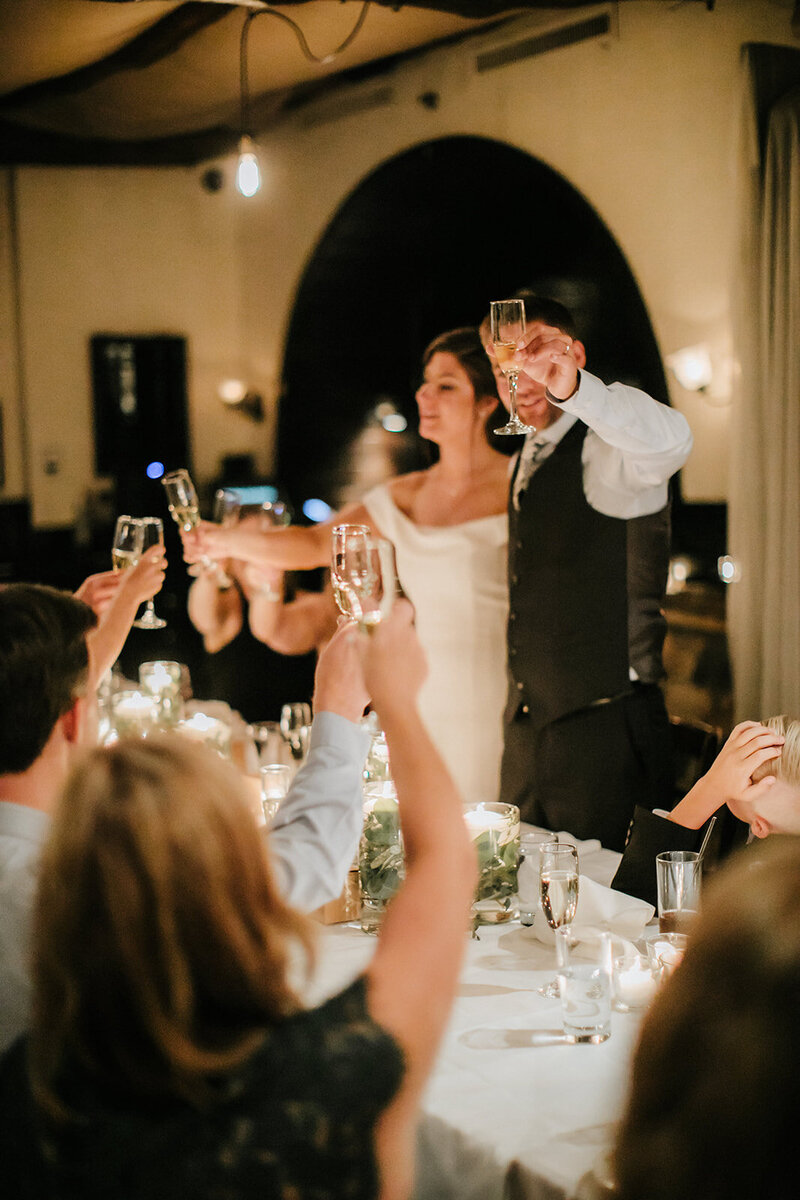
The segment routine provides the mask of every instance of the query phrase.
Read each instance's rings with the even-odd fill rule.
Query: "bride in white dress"
[[[264,532],[202,524],[195,533],[184,535],[186,556],[232,557],[292,569],[312,568],[330,562],[332,526],[343,522],[364,523],[395,544],[398,575],[404,591],[415,605],[417,630],[428,660],[429,673],[419,697],[420,710],[431,735],[456,780],[465,802],[497,800],[502,749],[502,716],[506,695],[506,630],[508,599],[506,579],[508,459],[489,445],[485,428],[499,401],[489,363],[476,329],[461,329],[439,336],[423,355],[424,380],[417,392],[420,435],[438,445],[439,460],[427,469],[397,477],[367,492],[361,503],[348,506],[333,518],[314,527],[291,527]]]

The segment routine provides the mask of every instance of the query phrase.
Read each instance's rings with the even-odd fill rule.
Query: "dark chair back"
[[[722,729],[701,722],[689,721],[670,716],[670,722],[672,733],[673,757],[675,784],[675,803],[683,798],[700,777],[708,770],[716,757],[722,742]]]

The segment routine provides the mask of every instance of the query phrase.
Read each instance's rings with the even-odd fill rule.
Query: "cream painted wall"
[[[24,432],[20,396],[19,366],[17,352],[18,324],[16,275],[13,182],[10,172],[0,170],[0,412],[2,416],[2,445],[0,451],[3,457],[4,479],[0,484],[0,499],[23,499],[27,492],[24,471]]]
[[[237,206],[231,192],[209,193],[200,186],[200,172],[182,169],[152,170],[29,168],[17,171],[23,359],[35,525],[49,527],[71,524],[93,473],[92,408],[88,339],[94,332],[157,333],[184,335],[188,341],[188,387],[194,468],[199,477],[212,477],[224,453],[255,451],[265,469],[269,461],[266,429],[222,407],[216,396],[217,383],[241,360],[240,268],[235,229]],[[57,474],[45,474],[44,465],[47,459],[58,461]]]
[[[791,4],[786,0],[720,0],[711,14],[700,4],[624,3],[617,8],[615,36],[562,49],[480,75],[473,64],[477,48],[501,41],[495,34],[429,52],[387,78],[394,95],[389,106],[330,121],[331,100],[319,102],[320,125],[308,127],[313,108],[259,139],[266,186],[244,210],[243,274],[246,336],[265,371],[276,371],[286,324],[301,274],[330,219],[354,187],[379,164],[422,141],[459,134],[497,138],[525,150],[561,172],[596,208],[623,250],[638,281],[663,355],[683,346],[706,340],[719,360],[730,354],[730,276],[735,242],[734,179],[741,43],[752,40],[797,45],[790,32]],[[727,492],[729,416],[723,388],[711,403],[671,382],[673,403],[687,414],[695,435],[695,450],[682,475],[685,498],[694,501],[724,500]],[[441,100],[435,112],[421,106],[416,97],[433,89]],[[354,98],[367,96],[377,85],[366,81],[346,93]],[[558,13],[556,24],[573,23],[587,13]],[[523,18],[515,38],[529,34],[530,18]]]
[[[250,451],[267,470],[275,413],[260,427],[221,407],[215,396],[218,379],[242,362],[252,384],[272,401],[277,393],[286,323],[303,270],[333,214],[359,182],[379,164],[421,141],[458,134],[495,137],[527,151],[561,172],[593,204],[620,244],[639,283],[663,354],[704,339],[724,358],[730,345],[730,276],[735,234],[734,169],[740,45],[749,40],[797,45],[790,33],[792,0],[718,0],[713,13],[698,3],[675,5],[645,1],[617,5],[615,34],[606,39],[566,48],[480,75],[473,66],[477,48],[498,42],[496,33],[431,51],[379,82],[392,88],[393,100],[384,108],[309,125],[313,107],[259,138],[266,186],[249,202],[232,189],[233,160],[225,161],[226,187],[210,195],[199,183],[205,168],[167,170],[26,168],[17,171],[22,372],[30,451],[26,457],[14,413],[15,349],[9,336],[10,265],[5,244],[0,259],[0,357],[11,361],[0,369],[0,391],[10,397],[11,435],[7,440],[9,488],[21,489],[27,466],[37,526],[70,525],[92,476],[91,411],[88,340],[92,332],[174,332],[188,337],[190,413],[195,470],[200,479],[214,475],[221,454]],[[673,402],[688,415],[697,444],[682,477],[687,500],[723,500],[727,491],[729,410],[717,395],[712,404],[673,385]],[[436,112],[422,107],[416,97],[432,89],[441,95]],[[556,14],[559,25],[584,18],[584,11]],[[355,99],[377,86],[366,81],[349,91]],[[45,458],[57,457],[59,473],[44,474]],[[329,98],[319,101],[316,117],[331,116]],[[520,32],[529,32],[531,18],[521,18]]]

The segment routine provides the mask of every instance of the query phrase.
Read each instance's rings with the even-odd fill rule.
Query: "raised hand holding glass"
[[[154,545],[164,545],[164,531],[162,519],[154,517],[146,517],[139,520],[142,536],[141,543],[141,554]],[[155,612],[153,599],[151,597],[146,603],[143,615],[132,623],[135,627],[145,629],[155,629],[164,628],[167,624],[166,620],[158,616]]]
[[[508,383],[509,395],[509,420],[505,425],[495,429],[495,433],[501,435],[510,435],[529,432],[532,428],[519,419],[516,409],[517,382],[520,370],[514,359],[517,341],[525,332],[525,314],[523,301],[516,299],[496,301],[490,302],[490,314],[491,336],[497,361]]]
[[[179,528],[185,532],[190,532],[200,524],[199,500],[192,480],[187,469],[179,469],[162,476],[162,482],[166,493],[169,510]],[[232,582],[220,565],[203,555],[200,560],[203,566],[214,574],[220,588],[229,588]]]

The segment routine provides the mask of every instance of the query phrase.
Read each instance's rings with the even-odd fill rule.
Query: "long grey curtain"
[[[800,714],[800,88],[791,89],[771,106],[766,121],[759,123],[751,64],[745,61],[741,207],[743,218],[735,293],[734,325],[739,371],[735,380],[728,548],[740,567],[741,579],[729,588],[728,626],[734,677],[734,706],[736,719],[766,717],[781,712]]]

